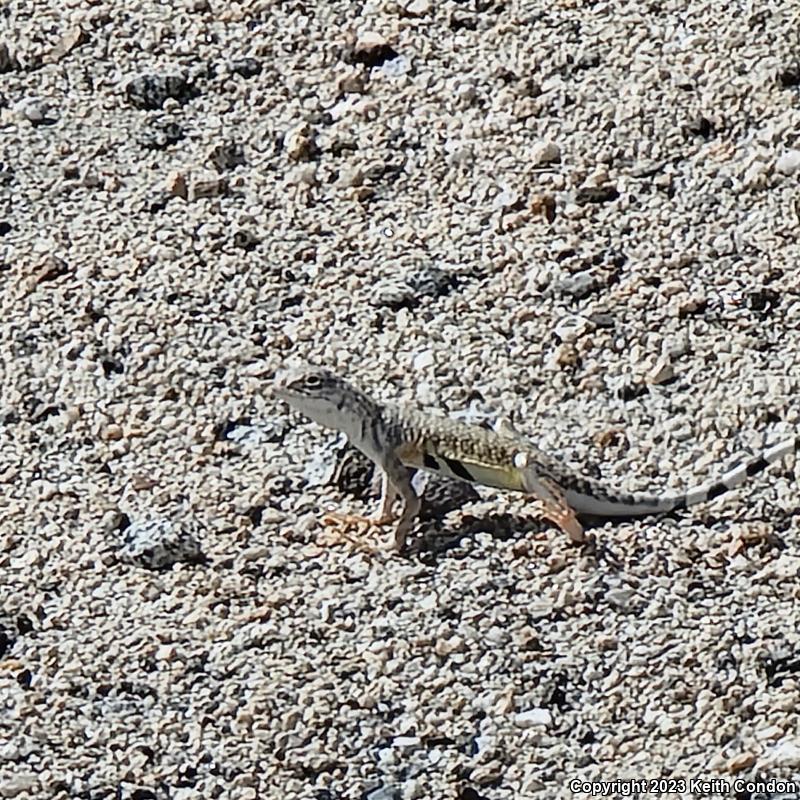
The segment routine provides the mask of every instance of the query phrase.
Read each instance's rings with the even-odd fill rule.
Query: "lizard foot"
[[[538,504],[541,516],[556,524],[570,539],[574,543],[579,544],[585,542],[585,537],[584,530],[577,518],[574,511],[562,500],[549,499],[538,502]]]
[[[583,528],[573,510],[567,502],[560,486],[553,480],[549,478],[542,478],[541,484],[550,496],[540,498],[537,504],[542,517],[555,523],[570,539],[574,543],[578,544],[583,543],[586,539]]]
[[[382,549],[369,544],[365,539],[371,528],[383,526],[392,520],[387,517],[371,517],[354,514],[343,514],[336,512],[326,512],[321,519],[322,524],[332,529],[323,544],[346,542],[367,553],[373,555],[379,553]]]

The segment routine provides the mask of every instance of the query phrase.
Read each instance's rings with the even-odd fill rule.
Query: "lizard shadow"
[[[498,542],[519,541],[532,534],[547,538],[552,534],[553,526],[549,523],[523,514],[503,513],[491,513],[479,516],[466,514],[458,524],[447,523],[435,518],[427,517],[422,520],[422,530],[410,547],[411,552],[429,558],[441,555],[457,549],[462,546],[462,540],[481,534],[488,534]],[[591,546],[594,536],[584,543],[575,547]]]
[[[542,542],[555,542],[560,537],[568,550],[595,558],[598,562],[605,561],[612,565],[621,566],[621,561],[607,541],[599,540],[590,530],[603,527],[608,520],[591,516],[581,517],[587,539],[581,543],[572,543],[556,528],[550,523],[525,514],[505,513],[490,513],[478,516],[466,513],[459,524],[446,523],[434,516],[423,516],[418,536],[410,543],[409,554],[419,557],[423,562],[430,563],[439,557],[457,550],[462,547],[463,540],[482,533],[491,535],[497,542],[522,541],[531,535]]]

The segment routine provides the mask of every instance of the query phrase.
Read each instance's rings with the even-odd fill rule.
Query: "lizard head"
[[[355,390],[341,378],[326,369],[311,366],[285,370],[277,375],[273,387],[273,394],[290,405],[294,409],[318,423],[329,427],[340,428],[340,420],[343,410],[349,408],[348,400],[353,394]]]

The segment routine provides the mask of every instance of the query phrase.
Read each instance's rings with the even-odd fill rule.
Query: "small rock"
[[[754,160],[748,167],[741,176],[741,181],[744,188],[749,189],[757,189],[762,188],[766,185],[767,177],[767,169],[765,164],[758,160]]]
[[[752,766],[756,762],[756,758],[754,754],[750,752],[743,752],[730,759],[727,764],[727,770],[731,773],[737,773]]]
[[[135,107],[144,110],[151,110],[160,109],[169,97],[181,104],[184,104],[199,94],[195,87],[184,76],[177,74],[166,75],[152,74],[146,74],[135,78],[128,82],[125,87],[125,92],[128,102]]]
[[[470,771],[470,780],[479,785],[489,785],[497,782],[502,776],[504,772],[503,764],[496,760],[492,760],[484,764],[481,764]]]
[[[379,48],[385,47],[387,43],[386,39],[379,33],[372,31],[367,31],[358,35],[358,36],[355,46],[357,50],[373,50]]]
[[[156,648],[154,656],[156,660],[165,661],[170,661],[175,660],[176,650],[173,644],[163,644]]]
[[[609,180],[609,175],[608,170],[604,167],[599,167],[595,169],[585,178],[584,185],[596,187],[606,184]]]
[[[375,189],[373,186],[363,185],[348,188],[346,191],[347,198],[356,202],[363,202],[371,198],[375,195]]]
[[[288,157],[293,161],[309,161],[318,153],[318,149],[313,134],[311,127],[307,122],[302,122],[297,125],[287,133],[284,139],[284,146]]]
[[[139,473],[135,473],[131,479],[131,485],[134,490],[139,491],[143,491],[148,490],[158,485],[158,481],[146,475]]]
[[[619,197],[619,190],[612,184],[601,186],[589,186],[580,188],[576,194],[576,203],[580,205],[606,203],[615,200]]]
[[[597,288],[599,282],[593,270],[582,270],[559,282],[558,287],[562,294],[566,294],[570,295],[576,299],[582,299],[590,295]]]
[[[455,88],[453,92],[454,99],[459,108],[466,108],[473,104],[477,95],[477,91],[475,85],[470,82],[460,82]]]
[[[435,653],[441,657],[446,657],[453,653],[463,652],[465,648],[465,644],[463,638],[455,634],[445,639],[441,638],[437,640],[434,649]]]
[[[171,796],[171,800],[193,800],[196,795],[196,789],[193,787],[183,787],[185,788],[180,788],[174,791]],[[246,796],[245,792],[240,792],[236,794],[243,799],[241,800],[246,800]],[[135,792],[133,796],[137,796]]]
[[[63,259],[51,254],[45,258],[36,270],[34,274],[34,281],[38,284],[55,280],[70,273],[71,269],[68,263]]]
[[[561,152],[559,147],[555,143],[548,141],[543,141],[535,144],[531,149],[529,159],[531,164],[535,166],[559,162],[561,158]]]
[[[55,63],[59,61],[77,47],[89,41],[88,33],[79,27],[75,27],[66,33],[52,50],[42,59],[46,63]]]
[[[515,633],[514,640],[515,646],[520,650],[529,650],[534,651],[541,650],[542,646],[540,636],[536,629],[529,625],[524,625]]]
[[[438,595],[436,591],[430,591],[416,597],[415,601],[418,607],[426,612],[438,607],[439,603]]]
[[[616,446],[625,441],[624,433],[618,428],[606,428],[593,435],[592,440],[595,445],[599,448],[604,448],[610,446]]]
[[[779,82],[784,88],[788,88],[800,85],[800,63],[794,63],[787,66],[781,70],[778,76]]]
[[[800,169],[800,150],[791,149],[786,151],[776,160],[775,169],[779,172],[786,175],[792,175]]]
[[[675,370],[671,363],[665,359],[660,359],[652,369],[648,373],[645,380],[652,385],[658,385],[666,383],[675,377]]]
[[[507,210],[515,210],[520,208],[520,195],[518,191],[510,187],[506,187],[494,198],[492,207]]]
[[[0,42],[0,74],[10,72],[19,68],[19,65],[16,59],[9,50],[8,45],[4,42]]]
[[[32,773],[22,773],[7,779],[0,783],[0,797],[7,798],[13,798],[23,794],[30,797],[30,793],[39,788],[39,782],[37,776]]]
[[[186,176],[182,173],[177,171],[173,171],[168,174],[166,181],[166,189],[167,193],[173,196],[180,197],[186,201],[188,198],[188,189],[186,180]]]
[[[413,358],[412,366],[415,371],[421,370],[431,366],[435,363],[435,357],[432,349],[427,349],[420,352]]]
[[[664,283],[659,287],[659,293],[666,297],[671,297],[681,293],[687,291],[686,284],[680,280],[672,280]]]
[[[398,794],[394,786],[390,785],[379,786],[371,790],[364,795],[365,800],[396,800]]]
[[[192,201],[205,198],[223,196],[228,194],[229,186],[228,179],[221,177],[216,176],[207,178],[200,178],[193,180],[189,188],[188,199]]]
[[[409,59],[402,55],[399,55],[384,62],[379,68],[381,73],[386,76],[392,78],[397,78],[411,71],[412,63]]]
[[[554,332],[561,342],[568,343],[573,343],[585,335],[592,327],[586,318],[580,316],[570,315],[559,320],[554,328]]]
[[[159,150],[164,150],[169,146],[176,143],[184,138],[185,134],[181,126],[175,122],[154,122],[149,129],[144,131],[140,136],[138,140],[140,145],[146,149]]]
[[[382,66],[386,62],[398,57],[398,53],[391,47],[382,35],[374,31],[365,31],[358,35],[351,52],[347,54],[344,60],[348,62],[362,64],[369,68]]]
[[[555,364],[561,367],[576,367],[580,362],[580,355],[574,344],[570,342],[563,342],[557,349],[555,355]]]
[[[544,217],[548,222],[552,223],[555,218],[556,203],[554,195],[536,194],[531,196],[530,205],[530,210],[533,215]]]
[[[230,66],[230,71],[237,74],[246,79],[253,77],[261,73],[262,67],[260,60],[250,57],[245,57],[233,61]]]
[[[106,441],[116,441],[122,439],[124,435],[123,430],[118,424],[113,423],[108,425],[101,431],[100,436],[101,440]]]
[[[617,638],[611,634],[600,634],[597,638],[596,643],[599,652],[610,652],[616,650],[619,643]]]
[[[703,313],[708,306],[708,300],[704,295],[698,294],[693,294],[681,299],[678,303],[677,309],[679,318],[684,318],[691,315]]]
[[[414,309],[426,297],[443,297],[458,285],[458,277],[431,264],[425,264],[405,272],[395,277],[377,282],[369,299],[374,306],[385,306],[395,311],[401,308]]]
[[[768,762],[770,766],[790,768],[795,770],[800,768],[800,740],[794,739],[789,739],[776,743],[774,747],[768,754]]]
[[[514,722],[518,727],[526,729],[537,727],[546,727],[552,724],[553,720],[550,711],[544,708],[533,708],[526,711],[515,714]]]
[[[413,17],[420,17],[428,15],[431,9],[431,5],[430,0],[413,0],[403,8],[406,15]]]
[[[358,187],[362,185],[364,181],[364,175],[362,170],[356,166],[351,167],[346,167],[340,170],[335,184],[337,188],[349,188]]]
[[[320,182],[317,173],[317,164],[301,164],[286,172],[287,185],[297,186],[302,188],[318,186]]]
[[[219,144],[211,150],[208,157],[208,161],[215,167],[218,172],[225,172],[246,164],[243,146],[239,143],[231,141]]]
[[[100,175],[98,175],[92,168],[87,168],[84,172],[81,178],[81,183],[84,187],[92,189],[101,187],[104,183]]]
[[[26,97],[17,102],[14,109],[18,116],[35,126],[47,124],[52,124],[56,121],[49,104],[45,101],[38,97]]]
[[[239,556],[240,559],[246,562],[257,562],[262,561],[269,557],[269,549],[263,545],[257,545],[242,551]]]
[[[784,734],[784,730],[780,726],[773,725],[755,732],[756,738],[760,740],[777,740]]]
[[[634,589],[612,589],[606,593],[605,597],[608,602],[615,607],[621,610],[625,610],[630,606],[630,602],[636,593]]]
[[[123,540],[118,552],[120,561],[151,570],[162,570],[167,569],[180,562],[196,564],[205,562],[205,557],[196,538],[173,520],[165,518],[154,518],[131,523],[123,529]]]

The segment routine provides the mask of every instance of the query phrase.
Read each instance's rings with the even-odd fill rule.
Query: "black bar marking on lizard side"
[[[423,454],[423,464],[426,469],[432,470],[437,472],[441,470],[439,463],[433,456],[428,453]]]
[[[463,463],[455,459],[445,457],[444,460],[447,465],[453,474],[466,481],[471,482],[475,482],[475,479],[467,469]]]
[[[722,482],[718,482],[710,487],[706,495],[706,500],[709,501],[723,494],[728,491],[728,487]]]
[[[762,457],[757,460],[747,465],[746,470],[747,476],[751,477],[755,475],[768,467],[769,463]]]

